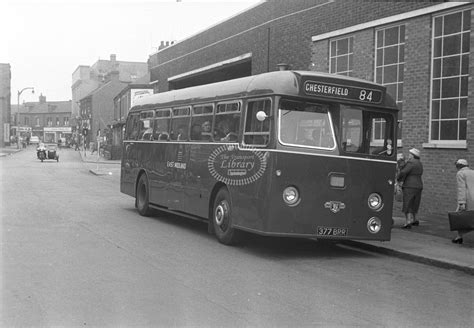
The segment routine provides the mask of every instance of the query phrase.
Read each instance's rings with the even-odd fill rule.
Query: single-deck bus
[[[142,216],[150,215],[153,208],[208,222],[209,232],[214,233],[220,243],[229,244],[236,242],[244,231],[263,235],[326,239],[390,240],[391,231],[397,137],[397,108],[383,86],[358,79],[308,71],[278,71],[221,82],[160,93],[141,98],[129,112],[125,128],[121,169],[121,191],[135,198],[135,205]]]

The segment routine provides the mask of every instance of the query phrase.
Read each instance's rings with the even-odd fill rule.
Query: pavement
[[[406,223],[400,210],[401,204],[395,202],[393,216],[394,224],[390,241],[385,242],[371,241],[347,241],[341,242],[345,245],[401,258],[443,268],[457,270],[474,275],[474,231],[465,235],[463,245],[451,243],[451,239],[455,237],[456,233],[449,230],[448,214],[419,213],[417,218],[420,222],[420,226],[405,230],[400,228]],[[96,175],[106,175],[120,170],[120,160],[108,160],[94,153],[79,151],[83,162],[88,165],[90,173]],[[23,149],[12,147],[0,148],[0,157],[11,155]]]

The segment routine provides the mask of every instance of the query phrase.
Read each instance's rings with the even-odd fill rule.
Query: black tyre
[[[137,186],[136,193],[136,206],[138,211],[140,215],[145,216],[149,216],[152,214],[152,210],[149,206],[149,195],[148,182],[146,174],[142,174],[139,179]]]
[[[226,188],[220,189],[215,198],[214,203],[212,215],[212,222],[214,231],[219,242],[226,245],[231,245],[237,243],[240,239],[241,232],[237,230],[232,227],[232,206],[229,193]]]

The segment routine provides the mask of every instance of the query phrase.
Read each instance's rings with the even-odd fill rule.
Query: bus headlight
[[[290,206],[294,206],[298,204],[299,200],[300,200],[299,193],[296,187],[290,186],[286,188],[285,188],[283,192],[283,199],[286,204]]]
[[[377,211],[381,209],[383,205],[382,201],[382,197],[377,193],[373,193],[369,195],[368,200],[368,204],[369,208],[375,211]]]

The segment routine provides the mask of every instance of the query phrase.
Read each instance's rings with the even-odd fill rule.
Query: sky
[[[29,89],[21,93],[20,103],[31,101],[37,101],[40,94],[46,96],[47,101],[66,101],[71,99],[72,72],[80,65],[92,65],[99,59],[109,60],[111,54],[116,54],[118,61],[146,62],[151,54],[155,53],[161,40],[180,41],[241,12],[257,4],[260,0],[91,0],[0,0],[0,63],[11,64],[11,104],[17,104],[17,93],[24,88],[34,87],[34,95]]]

